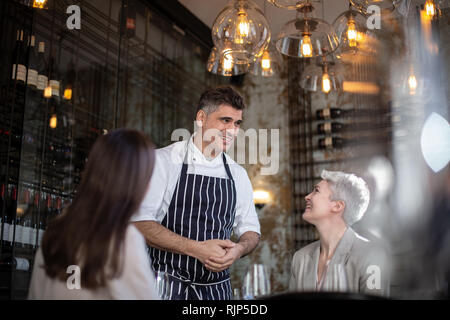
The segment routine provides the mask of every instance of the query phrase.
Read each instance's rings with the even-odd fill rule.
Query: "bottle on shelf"
[[[119,14],[120,15],[119,20],[120,22],[121,20],[121,26],[122,34],[127,38],[131,38],[135,36],[136,30],[136,8],[134,2],[135,1],[126,1],[122,7]]]
[[[50,98],[57,99],[57,101],[59,101],[60,93],[60,83],[59,70],[58,68],[56,59],[52,56],[50,56],[48,67],[48,69],[49,79],[47,88],[50,88],[51,91],[49,96],[48,92],[44,92],[46,98]]]
[[[17,30],[17,37],[13,52],[12,59],[13,63],[12,68],[12,80],[17,80],[17,84],[25,84],[27,77],[27,70],[26,66],[27,62],[24,52],[24,44],[23,37],[24,39],[24,34],[23,30]]]
[[[318,140],[319,149],[331,149],[342,148],[346,146],[348,144],[346,140],[338,137],[333,137],[329,136],[329,137],[322,138]]]
[[[31,226],[31,221],[32,209],[30,201],[30,191],[26,189],[24,192],[24,202],[26,205],[26,210],[23,216],[22,221],[22,243],[23,247],[28,248],[30,248]]]
[[[47,194],[46,199],[46,204],[44,210],[41,211],[38,233],[38,246],[42,245],[41,244],[43,235],[45,230],[47,226],[48,217],[50,217],[52,213],[52,199],[50,194]]]
[[[44,95],[48,100],[49,115],[47,120],[47,124],[50,129],[55,129],[59,127],[58,114],[61,101],[60,93],[61,91],[61,85],[59,67],[59,63],[54,56],[50,56],[49,63],[49,84],[47,88],[44,93]],[[48,88],[52,89],[51,90],[51,96],[48,95]]]
[[[65,74],[65,76],[63,80],[63,89],[64,87],[63,94],[63,99],[67,101],[68,101],[72,100],[73,90],[76,76],[75,65],[73,61],[74,60],[71,60],[68,66],[68,70]],[[63,125],[66,126],[68,125]]]
[[[7,248],[10,244],[9,240],[10,222],[9,217],[7,213],[7,209],[5,193],[5,185],[1,183],[0,190],[0,203],[1,207],[0,208],[0,212],[2,213],[1,222],[1,227],[3,228],[2,233],[2,246]]]
[[[338,122],[324,122],[326,123],[321,123],[317,125],[317,131],[319,134],[338,133],[347,130],[348,125]]]
[[[33,90],[37,90],[38,80],[38,68],[39,62],[35,47],[35,37],[36,36],[32,35],[29,37],[29,41],[28,52],[29,52],[28,57],[27,81],[27,85],[33,89]]]
[[[33,203],[33,208],[31,218],[30,237],[29,242],[30,248],[34,248],[36,247],[37,235],[37,229],[38,227],[37,220],[39,216],[40,206],[40,195],[38,191],[36,191]]]
[[[44,91],[45,89],[48,85],[48,67],[47,62],[45,56],[45,42],[39,42],[38,55],[38,60],[37,69],[38,73],[37,84],[37,89],[40,91]]]
[[[338,108],[323,108],[325,109],[320,109],[316,111],[316,115],[317,119],[323,120],[339,118],[340,117],[344,117],[352,114],[354,110],[346,110]]]
[[[391,123],[385,121],[376,123],[364,122],[355,122],[350,124],[346,124],[339,122],[332,121],[332,122],[326,121],[328,122],[320,123],[317,126],[317,133],[322,134],[341,133],[350,131],[357,132],[372,130],[375,132],[382,130],[387,130],[391,127]]]
[[[53,211],[52,209],[52,215],[51,219],[54,219],[62,213],[62,201],[61,197],[58,196],[56,199],[56,205],[54,209]]]
[[[18,240],[19,235],[21,239],[22,234],[18,234],[18,232],[15,234],[17,203],[17,191],[16,186],[12,185],[9,199],[7,209],[9,219],[10,223],[9,228],[9,241],[11,245],[14,243],[14,240]],[[21,229],[18,231],[22,231]]]
[[[23,257],[15,257],[8,255],[10,256],[6,256],[1,259],[0,260],[0,270],[3,271],[9,271],[13,270],[28,271],[30,268],[30,264],[29,260]]]

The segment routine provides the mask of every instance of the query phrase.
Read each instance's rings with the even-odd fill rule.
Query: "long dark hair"
[[[118,129],[98,138],[90,151],[84,172],[72,204],[65,209],[62,215],[50,222],[42,240],[42,250],[45,263],[45,270],[47,275],[52,278],[57,278],[63,281],[67,279],[67,268],[71,265],[78,265],[81,270],[81,286],[92,289],[105,286],[109,280],[119,276],[122,272],[123,262],[119,261],[119,257],[123,257],[123,240],[132,215],[136,212],[146,193],[152,173],[154,164],[154,147],[151,141],[144,135],[138,131],[127,129]]]

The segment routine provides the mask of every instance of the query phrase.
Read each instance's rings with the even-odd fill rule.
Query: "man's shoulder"
[[[180,158],[182,162],[182,160],[186,149],[187,143],[187,141],[179,141],[171,144],[165,147],[159,148],[155,150],[155,154],[157,158],[166,162],[176,163],[180,162]]]

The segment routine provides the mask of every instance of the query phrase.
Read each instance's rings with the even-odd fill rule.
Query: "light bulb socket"
[[[308,2],[309,3],[307,3],[303,6],[297,9],[298,12],[305,14],[307,14],[311,12],[315,9],[312,4]]]

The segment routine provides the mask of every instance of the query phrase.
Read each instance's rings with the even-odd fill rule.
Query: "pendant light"
[[[392,11],[404,0],[350,0],[351,4],[354,8],[360,12],[365,15],[369,14],[368,9],[371,5],[375,5],[382,9]]]
[[[365,33],[367,32],[366,21],[366,17],[359,12],[353,9],[352,9],[350,1],[349,5],[349,9],[338,16],[332,24],[336,32],[340,44],[338,50],[336,51],[336,55],[339,59],[343,54],[349,53],[350,54],[355,54],[361,46],[361,44],[365,38]]]
[[[263,51],[263,53],[260,57],[256,58],[254,63],[252,64],[250,72],[254,75],[258,76],[269,77],[273,76],[275,74],[280,72],[281,68],[281,59],[280,55],[275,46],[273,42],[270,42],[268,48]]]
[[[251,0],[230,0],[225,8],[219,13],[214,22],[212,29],[212,39],[216,48],[236,64],[242,64],[246,65],[252,61],[257,53],[261,52],[268,45],[271,36],[269,26],[267,21],[259,7]]]
[[[32,3],[32,7],[35,8],[42,9],[46,9],[47,7],[47,0],[34,0]]]
[[[295,10],[300,8],[304,6],[309,1],[305,0],[267,0],[275,6],[281,8],[291,10]]]
[[[326,55],[336,50],[339,44],[338,39],[331,25],[321,19],[309,17],[308,16],[314,9],[309,0],[307,0],[307,3],[302,7],[298,9],[298,17],[295,19],[288,22],[282,29],[277,37],[276,46],[279,52],[287,56],[303,58],[309,58]]]
[[[212,48],[207,64],[207,70],[214,74],[225,76],[231,76],[240,75],[248,72],[249,68],[249,64],[235,64],[233,60],[232,54],[226,56],[222,53],[220,53],[216,47]]]
[[[341,70],[341,64],[337,65],[335,64],[334,60],[326,59],[323,57],[317,58],[316,63],[312,63],[305,68],[302,73],[300,82],[300,86],[305,90],[313,92],[318,92],[320,91],[326,94],[332,92],[336,92],[341,90],[342,86],[342,78],[343,70]]]
[[[250,71],[254,76],[271,77],[276,73],[280,73],[281,63],[281,58],[279,52],[277,51],[273,41],[270,41],[267,47],[255,56],[254,62],[251,66]],[[266,16],[266,2],[264,2],[264,16]]]
[[[426,14],[427,17],[431,20],[438,18],[441,14],[441,11],[437,3],[433,0],[427,0],[424,5],[424,10]]]

